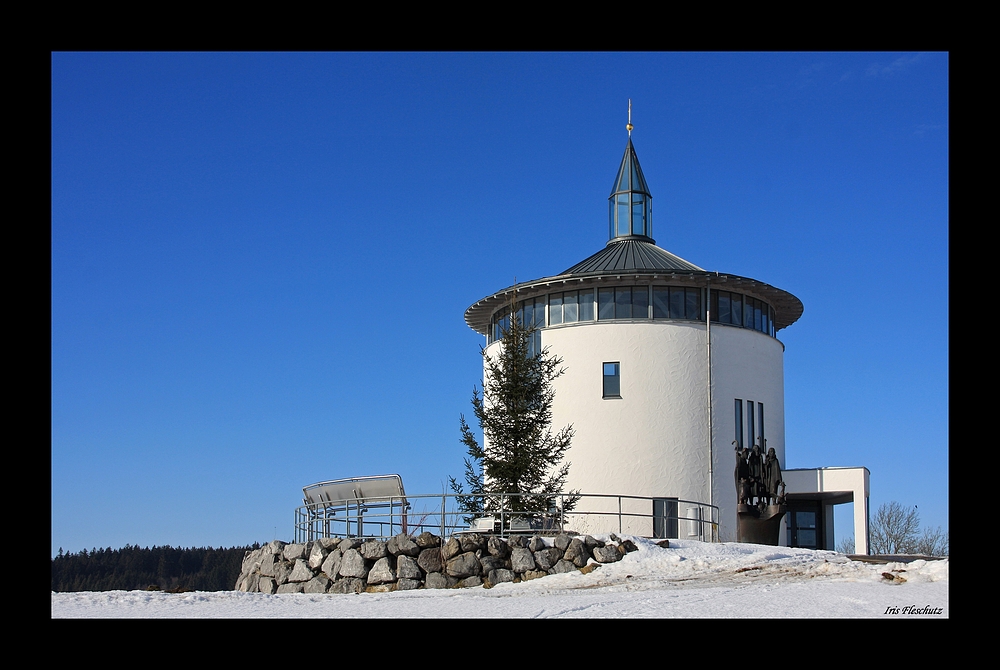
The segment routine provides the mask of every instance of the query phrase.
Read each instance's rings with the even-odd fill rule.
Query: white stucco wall
[[[572,423],[576,432],[568,457],[572,465],[567,486],[587,494],[615,494],[676,498],[714,504],[720,507],[720,539],[735,540],[734,432],[734,398],[765,403],[765,436],[784,465],[783,348],[780,342],[760,332],[712,324],[714,499],[709,490],[709,430],[705,324],[696,322],[615,320],[552,327],[542,330],[542,345],[562,358],[566,373],[555,382],[553,429]],[[621,399],[603,399],[603,364],[607,362],[619,362],[621,373]],[[636,519],[621,530],[642,535],[652,535],[651,521]],[[589,526],[576,529],[589,532],[617,530],[617,516],[613,528],[598,528],[612,521],[592,516]],[[623,502],[625,510],[650,515],[650,502]],[[619,501],[609,498],[604,503],[609,511],[617,511]],[[586,507],[596,508],[598,501],[587,499]],[[682,521],[678,531],[684,536],[687,525]],[[682,503],[678,512],[684,517],[687,506]]]

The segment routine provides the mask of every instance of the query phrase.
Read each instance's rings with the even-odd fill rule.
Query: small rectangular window
[[[653,498],[653,538],[678,538],[678,500],[675,498]]]
[[[758,436],[760,437],[761,447],[766,454],[766,442],[764,430],[764,407],[762,402],[757,402],[758,412],[758,421],[757,426]]]
[[[748,399],[747,404],[747,438],[748,448],[752,449],[755,443],[756,433],[755,434],[754,416],[754,402]]]
[[[603,363],[603,398],[616,398],[620,397],[620,362]]]
[[[743,403],[742,399],[737,398],[734,405],[735,413],[735,440],[737,444],[737,448],[741,449],[744,447],[743,434]]]

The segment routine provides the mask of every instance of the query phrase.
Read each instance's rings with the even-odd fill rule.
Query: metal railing
[[[385,539],[401,533],[414,535],[428,531],[443,537],[465,532],[482,532],[505,536],[517,534],[556,534],[562,532],[589,534],[617,533],[647,537],[676,537],[718,542],[719,507],[705,503],[674,498],[602,494],[552,494],[548,495],[495,493],[486,495],[433,494],[320,502],[301,506],[295,510],[294,542],[305,542],[324,537],[355,537],[365,539]]]

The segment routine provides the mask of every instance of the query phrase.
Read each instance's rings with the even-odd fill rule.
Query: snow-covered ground
[[[52,593],[52,618],[357,618],[376,617],[543,618],[704,617],[739,618],[759,617],[948,618],[948,560],[878,565],[856,562],[834,552],[734,543],[712,544],[674,539],[666,550],[645,539],[633,538],[640,550],[626,555],[619,563],[603,565],[587,575],[576,571],[516,584],[506,583],[487,589],[418,590],[386,593],[339,595],[270,595],[235,592],[199,592],[179,594],[138,591]]]

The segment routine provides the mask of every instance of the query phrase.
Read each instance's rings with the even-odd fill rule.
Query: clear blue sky
[[[464,326],[463,312],[471,303],[511,283],[553,275],[599,250],[607,240],[607,199],[626,141],[626,99],[633,98],[633,140],[653,197],[656,244],[706,269],[756,278],[796,294],[806,306],[801,320],[778,335],[785,344],[786,467],[868,466],[873,508],[892,499],[917,508],[925,525],[948,527],[948,208],[949,60],[946,53],[559,54],[52,54],[52,551],[123,545],[228,546],[289,537],[302,486],[323,479],[396,472],[411,493],[434,493],[463,468],[458,422],[481,375],[480,336]],[[838,539],[851,530],[838,512]]]

